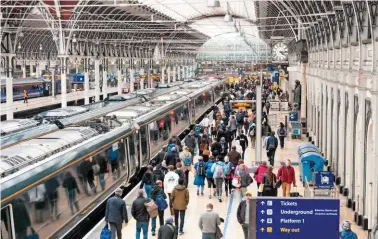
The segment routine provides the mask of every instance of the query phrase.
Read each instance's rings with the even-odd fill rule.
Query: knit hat
[[[174,221],[172,216],[168,216],[165,220],[166,223],[173,223],[173,221]]]

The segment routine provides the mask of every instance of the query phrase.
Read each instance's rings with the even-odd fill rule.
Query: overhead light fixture
[[[18,45],[18,49],[21,49],[21,46],[19,42]]]
[[[95,41],[95,44],[98,45],[100,44],[98,37],[97,37]]]
[[[43,48],[42,49],[42,45],[41,43],[39,49],[41,52]]]
[[[207,3],[207,7],[212,7],[212,8],[216,7],[220,7],[220,1],[218,0],[208,0]]]
[[[230,12],[229,5],[228,1],[227,4],[227,11],[225,16],[224,19],[225,22],[232,22],[233,20],[233,18]]]
[[[24,37],[24,33],[21,31],[20,33],[19,31],[18,37],[20,38]]]
[[[77,41],[75,34],[73,36],[72,42],[74,43],[78,42]]]

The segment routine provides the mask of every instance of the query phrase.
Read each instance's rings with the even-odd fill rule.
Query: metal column
[[[67,84],[66,71],[67,61],[66,57],[60,57],[61,76],[61,107],[63,108],[67,107]]]
[[[160,83],[163,84],[164,84],[165,76],[165,69],[163,66],[161,69],[161,74]]]
[[[129,92],[133,92],[134,90],[134,84],[135,80],[134,71],[135,73],[134,69],[130,69],[130,79],[129,90],[130,88]]]
[[[168,78],[167,79],[167,80],[168,85],[171,81],[171,68],[172,67],[168,66],[167,71]]]
[[[100,61],[101,60],[97,59],[95,61],[95,102],[100,101]]]
[[[84,58],[84,95],[85,105],[89,104],[90,103],[89,98],[89,60],[88,58]]]
[[[13,110],[12,106],[13,102],[13,86],[12,67],[12,56],[7,56],[6,59],[6,65],[7,69],[5,69],[5,72],[7,76],[6,79],[6,110],[7,120],[12,120],[13,118]]]
[[[256,152],[255,159],[257,161],[261,161],[262,159],[262,138],[261,134],[262,130],[262,94],[261,89],[262,89],[261,85],[263,80],[262,70],[260,73],[260,79],[261,80],[257,81],[256,88],[256,147],[255,154]]]
[[[108,67],[107,62],[108,64],[107,59],[104,59],[103,62],[102,67],[103,71],[103,75],[102,88],[103,99],[104,101],[107,97],[108,95],[108,86],[107,69],[107,65]]]
[[[117,68],[117,89],[118,95],[121,95],[122,93],[122,87],[123,83],[122,76],[122,59],[118,59]]]
[[[26,78],[26,65],[25,60],[22,65],[23,78]]]

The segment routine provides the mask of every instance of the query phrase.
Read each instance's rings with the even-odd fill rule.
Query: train
[[[63,238],[78,225],[91,220],[87,217],[104,206],[106,201],[116,188],[132,183],[142,171],[166,144],[171,136],[180,134],[196,123],[199,117],[211,110],[211,106],[221,98],[226,80],[210,80],[180,85],[180,89],[156,97],[142,103],[120,109],[97,118],[88,120],[11,146],[1,150],[0,172],[2,216],[1,238],[23,238],[33,232],[41,238]]]

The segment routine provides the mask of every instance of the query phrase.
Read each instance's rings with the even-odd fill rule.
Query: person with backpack
[[[207,138],[203,137],[202,137],[200,142],[199,151],[199,155],[201,156],[203,155],[203,151],[206,150],[210,149],[209,148],[209,146]]]
[[[227,155],[228,153],[228,144],[223,136],[222,138],[221,138],[219,143],[220,143],[222,149],[221,150],[220,155],[223,157]]]
[[[229,126],[227,126],[225,132],[224,131],[224,136],[228,145],[228,147],[230,150],[232,146],[232,142],[234,138],[233,135],[232,131],[231,131]]]
[[[110,224],[111,236],[112,239],[115,239],[117,233],[117,238],[122,238],[122,224],[123,222],[128,223],[128,218],[125,201],[121,198],[123,191],[120,187],[115,190],[115,196],[111,197],[107,202],[106,206],[105,219],[106,224]]]
[[[240,153],[236,150],[236,146],[234,144],[231,149],[227,156],[228,156],[229,161],[234,165],[237,165],[239,160],[241,159],[241,157]]]
[[[159,180],[163,182],[164,182],[164,179],[165,173],[163,172],[161,164],[157,164],[153,171],[153,182],[155,182]]]
[[[164,188],[168,194],[170,201],[169,199],[169,203],[171,214],[172,215],[174,215],[173,206],[171,198],[171,194],[175,186],[178,185],[179,176],[174,171],[174,167],[172,166],[168,166],[168,173],[165,175],[164,180]]]
[[[265,138],[266,137],[270,136],[272,131],[271,128],[266,121],[265,121],[262,126],[262,136],[264,141]]]
[[[111,169],[113,177],[115,177],[117,174],[117,178],[121,177],[120,176],[119,163],[119,155],[117,150],[109,149],[108,154],[108,159],[110,163],[111,167]]]
[[[201,194],[202,197],[204,194],[204,190],[206,171],[206,165],[202,157],[198,157],[198,163],[197,161],[194,165],[195,173],[194,185],[198,186],[197,187],[197,196],[199,196]]]
[[[170,216],[165,219],[166,224],[160,227],[158,233],[158,239],[177,239],[178,235],[177,228],[174,224],[173,226],[174,219]]]
[[[254,148],[256,143],[256,127],[255,123],[252,123],[249,129],[249,134],[248,134],[250,138],[251,142],[251,147]]]
[[[168,152],[165,159],[165,163],[167,167],[171,165],[172,166],[175,168],[176,166],[176,164],[179,160],[179,155],[177,151],[176,152],[176,147],[172,147],[170,153],[168,150]]]
[[[215,197],[216,195],[216,185],[213,176],[212,167],[215,163],[215,159],[213,155],[212,154],[209,158],[208,163],[207,161],[205,166],[206,172],[206,178],[208,187],[210,192],[209,196],[210,200],[213,194]],[[214,191],[212,195],[212,190],[212,187]]]
[[[235,165],[231,162],[230,163],[229,158],[227,155],[225,158],[226,173],[225,176],[225,187],[226,197],[228,197],[229,193],[231,196],[232,190],[232,186],[233,174],[235,169]]]
[[[271,165],[268,169],[268,170],[264,175],[261,183],[263,184],[262,196],[272,197],[276,197],[277,195],[277,190],[276,186],[277,180],[276,176],[273,172],[273,168]]]
[[[183,147],[183,152],[180,153],[180,158],[182,166],[183,165],[182,169],[185,175],[185,185],[188,186],[189,176],[189,172],[191,171],[192,159],[192,154],[189,152],[189,148],[186,146]]]
[[[136,221],[136,239],[140,239],[141,230],[142,232],[143,230],[143,239],[147,239],[148,237],[148,228],[150,216],[145,205],[146,203],[150,201],[150,200],[145,198],[143,189],[139,189],[137,193],[137,198],[133,201],[131,209],[131,214],[134,218]]]
[[[222,145],[217,141],[216,141],[212,144],[211,149],[212,155],[215,157],[219,155],[221,153],[222,149]]]
[[[271,137],[270,135],[267,139],[266,145],[267,155],[271,166],[274,166],[274,163],[275,153],[278,146],[278,140],[275,136],[275,132],[273,131],[272,130]]]
[[[219,155],[216,162],[216,163],[213,164],[211,170],[212,174],[213,172],[213,177],[216,185],[217,197],[220,203],[221,201],[222,203],[222,188],[225,177],[226,171],[225,163],[222,160],[221,162]]]
[[[184,233],[183,230],[185,218],[185,214],[187,207],[189,203],[189,192],[187,188],[186,188],[184,184],[184,180],[180,178],[177,186],[175,186],[172,192],[171,199],[172,199],[175,216],[175,226],[179,228],[178,232],[180,236]],[[180,226],[179,223],[179,217],[180,219]]]
[[[248,139],[246,135],[244,134],[243,130],[240,130],[240,132],[236,139],[237,140],[239,141],[241,147],[243,152],[241,156],[243,160],[244,158],[245,151],[248,146]]]
[[[351,227],[352,225],[350,221],[344,221],[341,227],[340,235],[340,239],[358,239],[358,237],[356,233],[352,231]]]
[[[152,186],[154,182],[153,179],[153,167],[149,165],[147,168],[147,170],[143,176],[141,181],[140,188],[141,189],[142,189],[144,185],[144,188],[146,192],[147,198],[150,199],[151,197]]]
[[[167,207],[168,209],[168,205],[166,201],[167,196],[166,195],[164,192],[163,188],[163,184],[162,181],[158,180],[157,180],[151,194],[152,195],[152,199],[158,207],[158,214],[160,226],[164,225],[164,212]],[[153,236],[157,235],[156,234],[156,224],[157,216],[151,219],[152,235]]]
[[[281,150],[282,149],[284,148],[284,141],[286,136],[287,138],[287,132],[285,126],[281,121],[280,124],[280,125],[277,131],[278,136],[279,138]]]
[[[242,198],[245,194],[247,191],[247,187],[254,182],[248,171],[246,171],[246,166],[243,164],[239,164],[235,172],[235,176],[236,174],[239,178],[240,186],[240,194],[241,194],[240,198]]]
[[[238,127],[242,127],[243,125],[244,118],[244,114],[240,109],[236,116],[236,120],[238,125]]]

